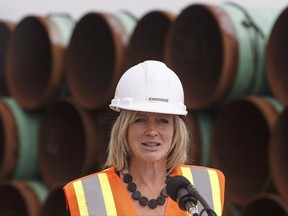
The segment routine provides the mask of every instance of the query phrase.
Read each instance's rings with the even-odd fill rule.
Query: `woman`
[[[184,94],[182,85],[177,75],[162,62],[150,60],[134,66],[125,72],[119,81],[115,92],[115,96],[110,105],[112,109],[120,113],[112,129],[107,161],[105,165],[106,169],[100,172],[69,182],[64,188],[67,202],[71,215],[181,215],[189,215],[187,211],[181,210],[176,202],[167,196],[166,184],[170,177],[176,175],[183,175],[193,183],[218,215],[222,214],[224,199],[224,175],[219,171],[211,168],[183,165],[187,163],[187,154],[190,143],[189,133],[182,117],[188,113],[184,104]],[[198,206],[199,210],[204,207]]]

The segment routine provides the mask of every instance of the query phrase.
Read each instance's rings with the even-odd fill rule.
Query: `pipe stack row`
[[[288,8],[269,9],[249,8],[231,2],[226,4],[215,5],[203,3],[191,4],[177,14],[168,11],[154,10],[138,17],[125,10],[115,13],[100,11],[89,11],[77,20],[67,14],[27,15],[16,24],[5,20],[0,21],[0,196],[0,215],[65,215],[65,200],[62,188],[69,181],[100,170],[106,158],[107,145],[111,128],[118,114],[109,110],[108,106],[114,95],[116,84],[123,73],[130,67],[148,59],[160,60],[177,73],[183,84],[186,103],[189,113],[185,119],[192,135],[193,144],[189,150],[191,164],[220,168],[226,177],[225,204],[223,215],[288,215],[288,160],[286,154],[288,150],[288,60]]]

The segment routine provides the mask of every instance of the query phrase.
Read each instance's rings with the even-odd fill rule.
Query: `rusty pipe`
[[[97,110],[102,109],[108,105],[113,97],[116,85],[123,72],[123,58],[125,49],[128,42],[129,36],[124,24],[122,23],[120,18],[113,14],[104,12],[90,12],[81,17],[76,24],[67,51],[67,77],[71,93],[78,103],[86,109],[93,110]]]
[[[39,149],[38,155],[39,157],[39,165],[43,180],[50,187],[60,183],[66,182],[91,173],[100,170],[106,158],[107,139],[110,125],[110,121],[108,117],[101,113],[86,110],[76,102],[74,98],[62,98],[62,99],[50,106],[45,113],[40,126]]]
[[[7,84],[11,95],[23,108],[30,110],[38,110],[44,108],[55,101],[58,96],[64,91],[68,92],[67,90],[63,90],[63,88],[67,88],[64,84],[64,73],[65,69],[64,67],[66,44],[62,30],[55,20],[54,20],[49,17],[31,15],[25,17],[16,25],[8,45],[7,62]],[[68,16],[69,22],[73,23]],[[72,29],[72,23],[70,29]]]
[[[269,158],[270,170],[272,177],[273,181],[278,192],[284,199],[288,204],[288,187],[287,189],[288,181],[288,160],[287,156],[288,148],[288,107],[284,107],[286,108],[279,114],[275,127],[273,129],[271,136],[269,148]]]
[[[266,73],[268,78],[268,82],[271,89],[274,95],[284,104],[288,105],[288,72],[287,74],[288,66],[287,60],[288,50],[286,45],[288,42],[288,31],[287,27],[288,19],[288,7],[286,7],[277,18],[274,25],[269,38],[266,50]]]
[[[46,198],[48,193],[48,189],[42,182],[38,181],[20,181],[11,180],[7,181],[1,182],[0,189],[0,216],[15,215],[21,215],[38,216],[41,208],[41,206]]]
[[[214,115],[211,113],[207,111],[195,112],[197,111],[189,111],[188,115],[183,118],[191,134],[191,144],[189,148],[188,154],[189,158],[189,162],[196,165],[209,166],[210,166],[211,136],[213,128],[214,120]]]
[[[40,209],[40,216],[52,216],[52,215],[56,216],[65,215],[66,213],[66,202],[64,193],[63,188],[63,184],[58,184],[49,189],[46,199],[43,202]]]
[[[174,20],[176,16],[172,13],[168,11],[153,10],[145,14],[138,20],[135,28],[130,37],[128,45],[125,54],[125,70],[139,63],[148,59],[164,61],[164,54],[166,42],[167,35]]]
[[[3,97],[0,101],[0,126],[1,139],[0,146],[1,150],[0,153],[1,157],[0,170],[0,179],[39,179],[39,169],[37,161],[38,141],[39,129],[41,114],[36,112],[29,112],[23,109],[13,98],[9,97]]]
[[[276,194],[264,193],[260,193],[248,200],[245,206],[242,211],[241,216],[253,216],[258,215],[265,216],[280,215],[286,216],[288,215],[288,211],[287,202],[286,204],[282,197]]]
[[[238,98],[228,103],[219,110],[216,117],[212,136],[211,147],[211,160],[212,166],[218,167],[223,172],[226,177],[226,199],[230,202],[236,205],[242,206],[248,198],[260,192],[273,190],[274,189],[269,168],[269,154],[268,150],[270,137],[278,116],[283,108],[282,104],[274,98],[270,98],[251,96]]]
[[[276,12],[272,9],[269,15],[267,14],[256,13],[249,8],[245,8],[235,4],[229,3],[219,5],[207,4],[192,4],[183,9],[179,14],[171,26],[171,30],[167,38],[167,44],[165,54],[165,61],[179,76],[183,83],[187,107],[194,110],[216,108],[222,104],[238,96],[251,95],[270,95],[270,91],[264,71],[264,48],[266,44],[266,36],[270,33]]]

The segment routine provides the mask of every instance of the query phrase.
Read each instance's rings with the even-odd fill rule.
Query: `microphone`
[[[166,186],[166,187],[168,195],[176,202],[177,202],[180,209],[184,211],[188,211],[191,215],[196,216],[198,216],[198,213],[196,205],[197,205],[197,199],[191,195],[186,186],[186,184],[179,183],[179,181],[178,176],[175,176],[170,178],[169,179]]]
[[[186,202],[189,201],[188,203],[192,205],[192,207],[194,203],[194,207],[196,209],[195,205],[197,205],[197,201],[199,201],[202,205],[204,209],[202,209],[208,212],[206,213],[210,216],[217,216],[215,212],[211,209],[209,205],[206,201],[199,193],[196,188],[192,185],[188,179],[183,176],[179,175],[177,175],[170,178],[169,179],[166,187],[168,195],[176,202],[177,202],[180,208],[180,209],[185,210],[189,211],[190,215],[192,213],[186,208]],[[183,209],[183,205],[183,201],[185,204],[184,203],[185,208]],[[198,214],[199,213],[195,212],[192,215],[196,213],[197,216]],[[191,201],[192,201],[193,204],[191,204]],[[192,197],[194,198],[189,198]]]

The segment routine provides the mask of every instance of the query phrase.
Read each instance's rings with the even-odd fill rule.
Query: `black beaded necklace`
[[[152,209],[155,209],[158,205],[162,205],[165,204],[168,194],[166,188],[166,184],[165,186],[161,191],[159,196],[155,199],[152,199],[148,200],[148,198],[144,196],[142,196],[141,192],[137,190],[137,185],[133,182],[133,178],[132,177],[126,169],[124,172],[123,170],[123,181],[127,184],[127,188],[132,194],[132,198],[135,200],[139,201],[140,205],[143,206],[148,206]],[[167,176],[166,183],[171,176]]]

